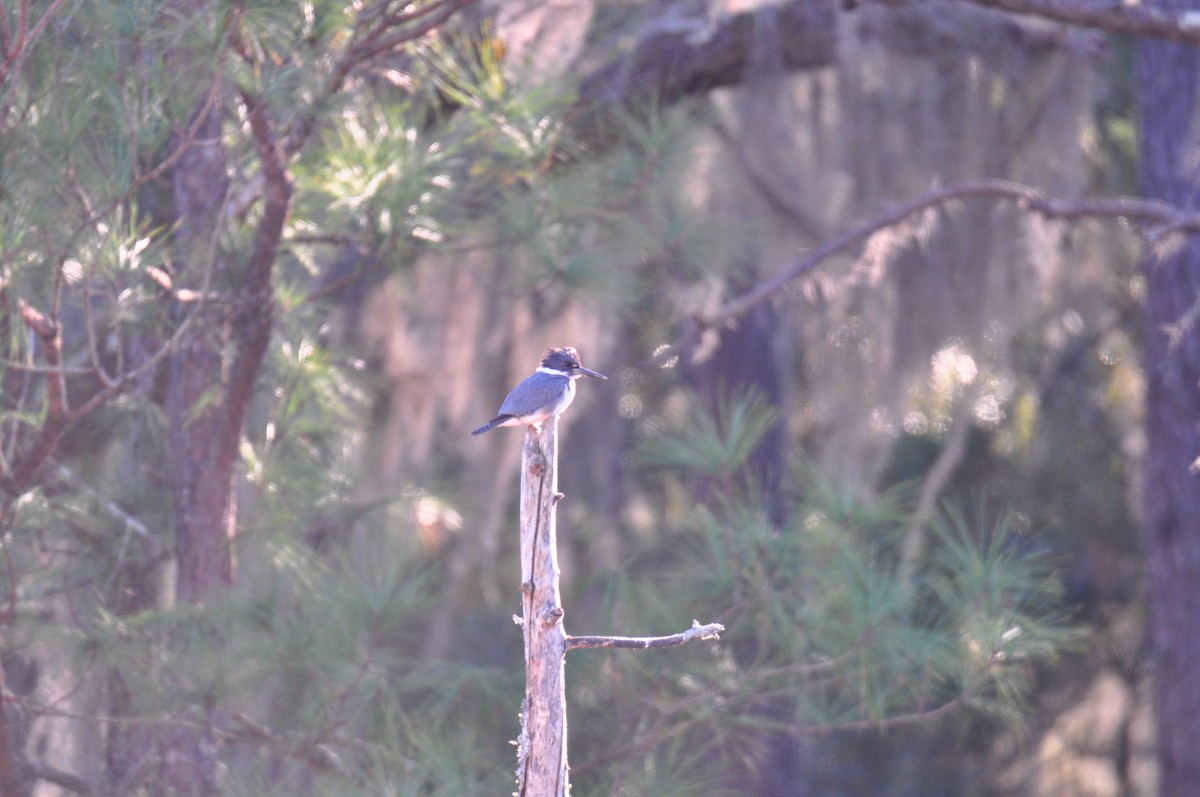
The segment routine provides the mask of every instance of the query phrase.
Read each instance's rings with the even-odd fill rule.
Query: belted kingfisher
[[[504,400],[495,418],[470,433],[476,436],[497,427],[525,424],[533,427],[563,411],[571,404],[575,395],[575,380],[582,376],[607,379],[604,375],[581,366],[577,352],[573,347],[548,348],[535,372],[512,390]]]

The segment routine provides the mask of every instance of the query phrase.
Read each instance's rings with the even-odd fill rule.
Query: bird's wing
[[[556,404],[565,387],[561,380],[553,378],[543,379],[537,379],[529,378],[509,393],[499,409],[498,415],[506,415],[520,416],[550,405]],[[520,394],[519,404],[514,397]]]

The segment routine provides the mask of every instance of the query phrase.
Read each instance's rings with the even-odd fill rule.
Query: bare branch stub
[[[594,635],[590,636],[568,636],[566,649],[605,648],[648,649],[668,647],[681,645],[693,640],[719,640],[719,634],[725,630],[724,626],[718,623],[702,625],[694,620],[691,628],[675,634],[655,637],[631,637]]]

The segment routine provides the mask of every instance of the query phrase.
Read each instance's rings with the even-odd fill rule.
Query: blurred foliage
[[[745,400],[734,400],[727,396],[719,401],[715,413],[709,413],[697,402],[693,404],[685,429],[675,433],[649,439],[644,445],[642,454],[645,464],[679,468],[689,468],[707,476],[727,478],[745,466],[751,454],[776,421],[776,412],[759,396],[755,395]]]
[[[664,535],[661,549],[647,550],[612,579],[608,604],[611,625],[648,634],[688,617],[718,617],[727,629],[715,650],[664,654],[664,664],[629,655],[571,666],[588,668],[586,674],[572,673],[572,683],[587,682],[575,699],[574,723],[590,727],[593,715],[625,726],[606,726],[596,758],[617,760],[604,770],[624,788],[645,793],[741,793],[745,778],[760,770],[767,740],[776,735],[828,734],[842,729],[877,730],[936,720],[947,714],[1020,723],[1027,711],[1037,668],[1053,661],[1079,639],[1070,621],[1055,560],[1034,535],[1017,533],[1012,511],[991,512],[983,500],[970,516],[952,504],[939,516],[913,590],[904,590],[896,575],[898,537],[910,522],[906,487],[863,499],[840,493],[802,460],[790,469],[792,504],[783,523],[774,522],[759,491],[743,482],[726,480]],[[754,396],[725,398],[714,417],[697,414],[647,445],[656,473],[665,481],[737,472],[772,421],[773,411]],[[648,762],[635,773],[619,752],[635,752]],[[697,762],[740,761],[715,773]],[[655,695],[642,704],[628,695]],[[618,700],[618,711],[603,708]],[[586,772],[593,764],[576,760]]]
[[[754,233],[708,215],[678,188],[697,157],[691,136],[704,111],[689,106],[613,115],[604,154],[573,138],[565,121],[571,94],[564,86],[511,80],[492,32],[427,38],[353,72],[348,92],[322,94],[322,85],[360,6],[331,3],[241,3],[214,16],[171,14],[163,3],[81,3],[28,59],[0,136],[0,277],[5,295],[61,309],[70,388],[82,389],[91,358],[138,357],[179,330],[161,282],[173,259],[161,165],[197,96],[213,88],[164,67],[164,54],[184,40],[222,66],[232,177],[246,183],[256,168],[233,88],[250,87],[264,95],[281,130],[316,114],[312,143],[290,162],[296,192],[275,274],[275,333],[239,447],[237,589],[202,606],[173,606],[174,548],[161,375],[139,372],[134,387],[73,427],[47,479],[4,512],[0,586],[4,657],[40,661],[45,683],[70,685],[50,703],[29,704],[50,719],[74,710],[86,731],[155,724],[176,709],[217,707],[229,794],[457,795],[510,792],[521,682],[518,634],[491,604],[451,619],[469,647],[435,659],[424,650],[454,556],[421,534],[457,530],[463,484],[397,485],[393,497],[366,500],[356,490],[375,375],[337,343],[336,299],[357,280],[408,269],[419,253],[489,246],[515,271],[500,289],[552,303],[578,297],[612,307],[613,324],[643,347],[669,338],[680,287],[723,294],[737,252]],[[987,470],[997,504],[951,505],[935,521],[911,591],[896,583],[896,551],[913,518],[914,485],[939,450],[962,385],[921,397],[931,422],[898,438],[918,451],[868,496],[794,456],[778,502],[750,477],[750,459],[790,411],[757,394],[726,391],[712,412],[693,399],[674,425],[655,414],[681,391],[675,369],[637,378],[644,416],[634,422],[638,486],[627,497],[645,516],[600,530],[622,541],[613,570],[590,569],[567,588],[616,634],[658,634],[698,618],[727,625],[721,643],[645,654],[582,650],[569,658],[572,755],[578,793],[740,794],[778,738],[880,730],[952,716],[1021,723],[1038,670],[1073,642],[1056,555],[1094,532],[1130,542],[1122,495],[1124,461],[1114,455],[1134,389],[1127,333],[1121,325],[1100,335],[1110,361],[1063,362],[1055,384],[1086,397],[1087,414],[1049,394],[1036,365],[1063,353],[1035,329],[1018,385],[995,396],[1008,415],[978,429],[954,495],[971,494],[969,476]],[[45,380],[24,368],[39,352],[19,323],[4,323],[4,434],[34,429],[45,413]],[[222,227],[220,246],[235,259],[248,251],[256,207]],[[1125,151],[1127,119],[1105,119],[1104,140]],[[972,354],[950,341],[951,366]],[[80,694],[90,701],[68,711],[58,703]]]
[[[4,502],[0,602],[4,602],[4,662],[28,661],[40,672],[27,710],[51,724],[69,715],[96,745],[82,772],[100,794],[120,791],[122,734],[190,724],[212,732],[230,769],[229,794],[494,794],[510,788],[520,674],[513,668],[427,659],[422,645],[446,562],[431,555],[412,530],[422,523],[462,524],[437,497],[398,490],[395,500],[366,500],[356,493],[364,419],[375,383],[361,360],[335,347],[331,319],[339,289],[380,268],[401,268],[422,248],[455,243],[477,216],[498,206],[524,206],[527,241],[537,244],[555,207],[536,207],[554,194],[544,172],[560,143],[564,92],[504,81],[494,49],[459,35],[413,41],[351,71],[348,91],[328,92],[329,72],[365,8],[326,3],[252,3],[181,15],[168,3],[87,3],[54,20],[3,91],[8,113],[0,123],[0,288],[3,292],[3,453],[7,467],[45,418],[48,395],[40,345],[14,314],[18,299],[57,315],[71,399],[89,394],[97,361],[114,374],[133,368],[122,392],[71,427],[40,486]],[[170,437],[163,410],[164,373],[145,360],[174,336],[217,332],[186,327],[186,306],[171,301],[174,248],[169,170],[198,98],[208,93],[227,110],[221,139],[229,158],[231,207],[258,168],[237,90],[263,95],[278,130],[293,134],[314,119],[310,142],[290,160],[295,196],[274,275],[274,332],[239,445],[237,588],[199,605],[175,605],[174,521],[167,465]],[[224,218],[216,242],[230,268],[216,270],[209,302],[236,295],[260,208],[254,202]],[[173,52],[185,46],[217,75],[210,83],[173,66]],[[73,736],[52,730],[45,758],[55,763]]]

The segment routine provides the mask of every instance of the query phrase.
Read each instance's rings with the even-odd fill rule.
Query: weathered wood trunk
[[[559,496],[557,489],[557,417],[544,421],[541,432],[531,429],[527,431],[523,450],[520,505],[523,614],[523,631],[527,680],[518,753],[518,794],[522,797],[565,797],[569,792],[567,757],[567,732],[565,678],[565,656],[567,644],[559,586],[560,576],[557,555],[555,508]]]

